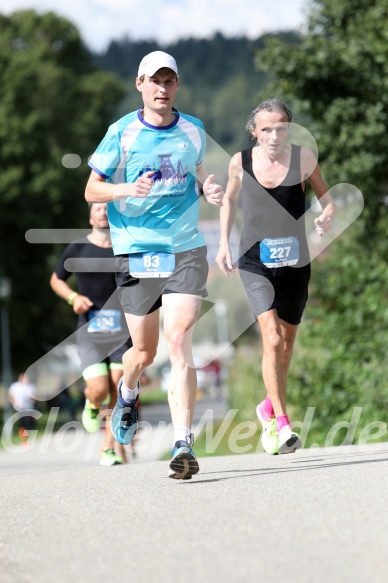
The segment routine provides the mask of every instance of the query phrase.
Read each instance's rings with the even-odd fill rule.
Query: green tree
[[[88,174],[87,159],[101,139],[123,94],[122,84],[114,75],[97,70],[74,25],[70,22],[51,13],[39,15],[32,11],[21,11],[8,16],[0,16],[0,79],[1,91],[0,114],[0,159],[2,170],[0,177],[0,193],[2,204],[0,227],[2,253],[0,267],[0,274],[8,276],[12,283],[12,297],[10,307],[13,364],[15,369],[24,368],[65,337],[73,328],[73,323],[59,308],[58,299],[49,288],[50,273],[61,249],[58,245],[26,243],[25,234],[28,229],[54,228],[85,228],[87,224],[87,209],[83,193]],[[78,155],[82,163],[79,167],[70,168],[63,166],[62,157],[70,153]]]
[[[354,237],[345,237],[339,241],[334,253],[330,253],[324,261],[315,261],[313,267],[313,279],[310,291],[311,298],[301,330],[292,370],[289,395],[292,403],[298,407],[298,414],[302,419],[307,406],[316,407],[311,442],[323,442],[330,428],[342,419],[350,421],[355,407],[363,407],[355,437],[358,438],[362,429],[372,422],[388,422],[388,367],[386,355],[386,338],[388,327],[388,307],[386,299],[386,291],[388,284],[388,271],[382,252],[387,247],[382,235],[374,250],[365,254],[356,240],[363,235],[361,223],[352,227]],[[388,435],[386,431],[382,436],[385,441]]]
[[[388,178],[388,134],[386,130],[388,123],[388,9],[387,0],[313,0],[306,33],[297,44],[285,38],[271,36],[267,40],[265,49],[257,52],[256,61],[258,68],[271,74],[271,83],[266,89],[266,94],[277,94],[291,103],[299,123],[305,120],[318,143],[320,160],[328,171],[331,183],[340,182],[349,182],[358,186],[364,195],[366,203],[365,212],[367,235],[374,238],[376,221],[385,213]]]

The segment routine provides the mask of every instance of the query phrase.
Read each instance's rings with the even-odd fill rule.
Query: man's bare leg
[[[165,294],[163,298],[164,320],[164,329],[168,345],[171,364],[171,383],[168,395],[172,421],[174,429],[174,442],[169,477],[176,479],[189,479],[200,470],[192,448],[193,438],[191,430],[197,391],[197,377],[192,354],[192,336],[194,327],[199,315],[201,303],[201,297],[185,294]]]
[[[291,449],[293,439],[297,447],[301,446],[300,440],[294,439],[295,434],[291,435],[291,426],[287,414],[286,404],[287,384],[287,376],[298,326],[289,324],[278,317],[276,310],[271,310],[259,316],[258,321],[261,330],[263,347],[262,372],[264,382],[276,419],[276,429],[279,436],[279,450],[285,453]],[[274,453],[276,449],[273,442],[277,435],[273,435],[269,442],[267,437],[267,444],[262,440],[263,446],[268,453]],[[270,420],[264,418],[265,413],[262,408],[258,413],[259,418],[263,426],[263,431],[270,428],[265,426]],[[290,445],[283,445],[283,441],[287,442]]]

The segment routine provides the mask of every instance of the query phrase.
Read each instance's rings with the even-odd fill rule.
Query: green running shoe
[[[101,421],[99,414],[101,409],[93,407],[88,399],[86,399],[84,409],[82,413],[82,423],[86,431],[90,433],[94,433],[98,431],[100,427]]]
[[[264,419],[260,407],[260,403],[256,408],[256,413],[259,420],[262,426],[261,442],[265,452],[271,455],[275,455],[279,454],[279,440],[278,435],[276,429],[276,419],[277,418],[273,417],[266,421]]]
[[[105,448],[101,451],[100,458],[100,465],[110,467],[108,466],[120,465],[123,463],[123,459],[115,454],[115,452],[113,448]]]

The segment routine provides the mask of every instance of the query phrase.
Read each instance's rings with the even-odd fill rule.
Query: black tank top
[[[118,310],[121,315],[121,321],[124,323],[125,319],[116,289],[115,270],[115,263],[112,247],[100,247],[91,243],[87,237],[81,239],[72,243],[66,247],[55,269],[55,272],[58,278],[65,281],[73,274],[66,269],[65,264],[67,260],[77,259],[82,260],[82,271],[75,273],[79,293],[88,297],[94,303],[90,310],[100,310],[104,306],[108,309]],[[88,313],[78,315],[78,328],[88,322]],[[124,332],[128,337],[126,324],[123,325]]]
[[[310,262],[306,236],[304,216],[306,209],[306,197],[301,182],[300,157],[301,147],[291,144],[291,154],[289,171],[280,185],[274,188],[265,188],[259,183],[254,174],[252,164],[252,148],[242,151],[242,166],[243,170],[242,189],[243,230],[241,240],[240,255],[248,253],[259,260],[260,255],[258,243],[266,239],[297,237],[299,244],[300,265],[305,265]]]

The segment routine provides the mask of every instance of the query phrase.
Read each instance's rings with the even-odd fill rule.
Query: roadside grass
[[[38,412],[42,414],[35,420],[35,428],[31,431],[36,433],[37,436],[43,436],[48,425],[49,425],[51,431],[58,431],[65,423],[69,422],[69,418],[67,414],[59,410],[58,414],[54,418],[50,409]],[[14,445],[18,445],[22,443],[22,440],[18,433],[19,426],[17,420],[12,430],[11,436],[11,440]],[[0,439],[0,450],[4,447],[3,439]],[[1,422],[0,427],[0,434],[2,437],[3,429],[3,425]],[[0,415],[4,414],[0,409]]]
[[[167,392],[162,390],[161,388],[157,388],[149,390],[146,390],[143,388],[140,393],[140,404],[145,406],[158,403],[168,403],[168,397]]]
[[[260,436],[260,428],[256,422],[252,421],[241,421],[235,420],[225,423],[225,419],[214,422],[212,426],[205,427],[195,441],[195,452],[198,457],[206,457],[228,455],[238,455],[248,453],[262,452],[263,450],[259,440]]]

